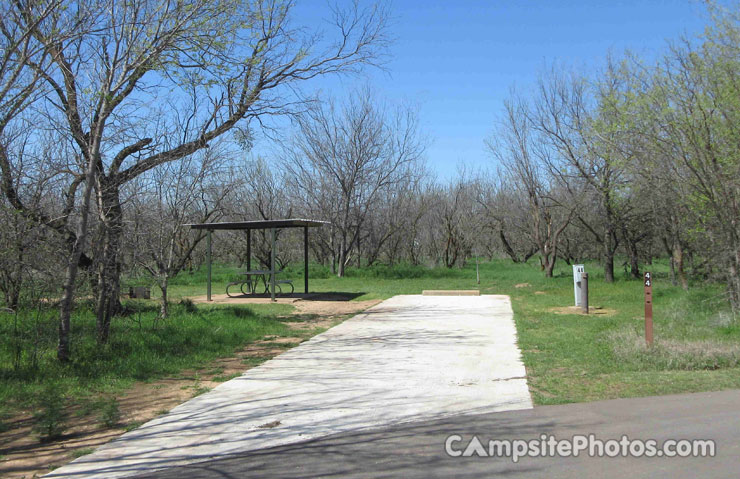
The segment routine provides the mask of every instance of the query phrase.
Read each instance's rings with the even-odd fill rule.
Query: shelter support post
[[[271,267],[270,265],[271,273],[271,288],[271,301],[276,302],[275,296],[276,276],[275,266],[276,246],[276,229],[271,227]]]
[[[247,271],[251,271],[251,230],[247,228],[246,232],[247,238],[247,254],[246,265]]]
[[[304,226],[303,228],[304,244],[304,293],[308,295],[309,289],[309,267],[308,260],[309,262],[308,249],[308,227]]]
[[[212,230],[207,230],[207,301],[212,301],[211,294],[211,284],[212,262]]]

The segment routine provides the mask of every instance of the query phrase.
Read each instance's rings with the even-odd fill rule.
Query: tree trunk
[[[603,241],[604,253],[604,274],[605,282],[610,283],[614,282],[614,257],[617,247],[617,240],[615,226],[615,219],[616,215],[613,209],[611,199],[611,191],[607,188],[602,191],[605,213],[605,223],[606,227]]]
[[[639,269],[639,258],[637,244],[635,241],[627,240],[630,257],[630,274],[633,279],[640,279],[641,277]]]
[[[361,268],[361,244],[359,234],[357,237],[357,260],[356,264],[358,269]]]
[[[677,284],[675,267],[675,263],[672,249],[669,245],[667,237],[662,237],[661,240],[663,244],[665,251],[669,256],[670,260],[669,265],[670,263],[671,284],[676,287]]]
[[[340,243],[339,257],[338,261],[337,272],[337,277],[343,277],[345,273],[346,253],[347,255],[346,246],[346,234],[342,234],[342,237]]]
[[[605,282],[609,283],[614,282],[614,256],[613,252],[607,252],[604,264],[604,268]]]
[[[519,263],[521,261],[513,249],[510,245],[506,237],[502,226],[499,229],[499,236],[503,247],[508,256],[511,258],[514,263]]]
[[[613,236],[611,229],[607,229],[604,242],[604,274],[605,282],[610,283],[614,282],[614,254],[615,252]]]
[[[160,316],[163,320],[167,318],[169,314],[168,301],[168,279],[166,275],[160,282],[159,285],[162,294],[160,302]]]
[[[98,276],[97,319],[97,326],[98,342],[103,345],[109,341],[111,318],[121,310],[120,298],[120,265],[118,258],[123,230],[123,220],[119,194],[117,185],[109,183],[103,180],[100,187],[99,198],[101,221],[103,232],[102,258],[100,264]]]
[[[6,306],[17,312],[20,300],[20,293],[23,286],[23,266],[25,257],[24,236],[16,227],[15,236],[15,249],[17,253],[13,267],[13,271],[9,273],[9,283],[5,293]]]
[[[690,288],[689,287],[687,277],[684,268],[684,253],[681,245],[678,241],[674,243],[673,253],[673,257],[677,276],[682,288],[686,291]]]
[[[554,277],[553,276],[553,272],[556,261],[557,258],[553,255],[552,259],[548,259],[544,262],[545,272],[545,277],[550,278]]]
[[[10,271],[7,272],[7,280],[3,289],[6,308],[7,307],[14,311],[18,310],[20,299],[20,293],[23,286],[23,264],[24,260],[23,247],[23,235],[16,231],[16,239],[15,250],[17,254],[13,265],[9,267]]]
[[[448,232],[448,237],[446,242],[444,256],[445,266],[448,268],[452,268],[456,264],[458,255],[458,247],[455,240],[452,235],[452,234]]]
[[[17,311],[19,303],[20,296],[20,292],[16,285],[10,285],[9,290],[5,293],[4,297],[6,306],[13,311]]]
[[[87,239],[91,196],[94,188],[95,163],[92,158],[88,163],[85,178],[85,187],[81,204],[75,240],[71,247],[66,267],[62,296],[60,303],[60,309],[59,334],[57,352],[57,359],[62,362],[68,362],[71,358],[70,344],[71,314],[75,293],[76,280],[81,256]]]
[[[68,362],[71,358],[69,332],[70,334],[71,324],[70,318],[75,292],[75,285],[78,269],[79,252],[81,252],[82,244],[80,235],[70,252],[66,268],[62,297],[60,304],[60,319],[58,331],[58,338],[57,357],[60,362]],[[80,217],[80,223],[87,222],[87,218]],[[78,225],[78,232],[86,230],[86,224],[84,229]]]

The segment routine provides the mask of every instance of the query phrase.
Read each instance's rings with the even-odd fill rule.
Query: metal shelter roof
[[[266,290],[270,289],[271,299],[275,302],[275,288],[278,283],[285,283],[285,280],[277,281],[275,277],[278,272],[275,267],[276,230],[280,228],[303,228],[304,270],[304,293],[308,295],[309,289],[308,279],[309,272],[308,263],[309,259],[308,242],[308,228],[321,226],[329,223],[325,221],[298,218],[294,219],[262,220],[257,221],[225,222],[190,224],[184,225],[196,229],[206,230],[207,246],[207,300],[212,301],[211,288],[211,280],[212,258],[211,239],[213,231],[220,230],[246,230],[247,240],[247,271],[251,271],[251,229],[272,229],[270,272],[270,288],[267,287],[267,281],[263,279],[265,283]]]
[[[303,227],[319,227],[330,222],[317,220],[297,218],[293,219],[262,220],[256,221],[226,222],[191,224],[187,225],[194,229],[221,230],[240,230],[263,229],[280,228]]]

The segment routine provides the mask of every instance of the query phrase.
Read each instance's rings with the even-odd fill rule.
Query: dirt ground
[[[80,407],[69,411],[70,426],[61,440],[42,444],[32,430],[32,420],[29,413],[6,421],[12,427],[0,435],[0,478],[30,478],[39,477],[79,456],[92,452],[95,448],[152,419],[167,412],[174,407],[194,397],[295,346],[310,337],[339,323],[351,315],[362,311],[380,302],[380,300],[360,301],[347,301],[347,297],[313,295],[309,298],[281,298],[279,302],[290,302],[296,308],[291,317],[285,317],[286,324],[297,333],[290,337],[267,337],[248,345],[232,357],[220,359],[198,370],[184,372],[174,377],[151,382],[138,383],[117,397],[121,413],[120,427],[102,429],[98,415],[94,413],[80,416]],[[270,298],[220,298],[213,301],[222,304],[268,302]],[[193,302],[206,302],[204,298],[193,298]]]
[[[569,306],[567,307],[555,307],[547,310],[556,314],[572,314],[585,315],[581,310],[581,306]],[[598,306],[590,306],[588,316],[594,315],[597,316],[610,316],[616,314],[616,310],[612,309],[605,308]]]

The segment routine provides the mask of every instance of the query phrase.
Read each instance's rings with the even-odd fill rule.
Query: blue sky
[[[490,164],[491,160],[485,150],[484,140],[492,131],[495,119],[512,87],[526,92],[546,65],[557,62],[587,71],[600,67],[607,53],[619,54],[627,48],[647,58],[660,54],[670,40],[684,34],[692,36],[702,31],[707,21],[705,7],[697,0],[656,1],[551,0],[431,1],[396,0],[392,5],[394,20],[391,32],[395,40],[386,72],[372,71],[364,78],[350,78],[315,81],[312,88],[339,96],[357,84],[368,83],[381,96],[393,102],[408,101],[419,104],[421,125],[431,141],[426,154],[429,166],[442,180],[454,176],[458,163],[465,163],[474,167]],[[327,12],[326,4],[322,0],[299,1],[294,12],[297,20],[315,18],[316,12]],[[267,146],[257,143],[256,152]]]

